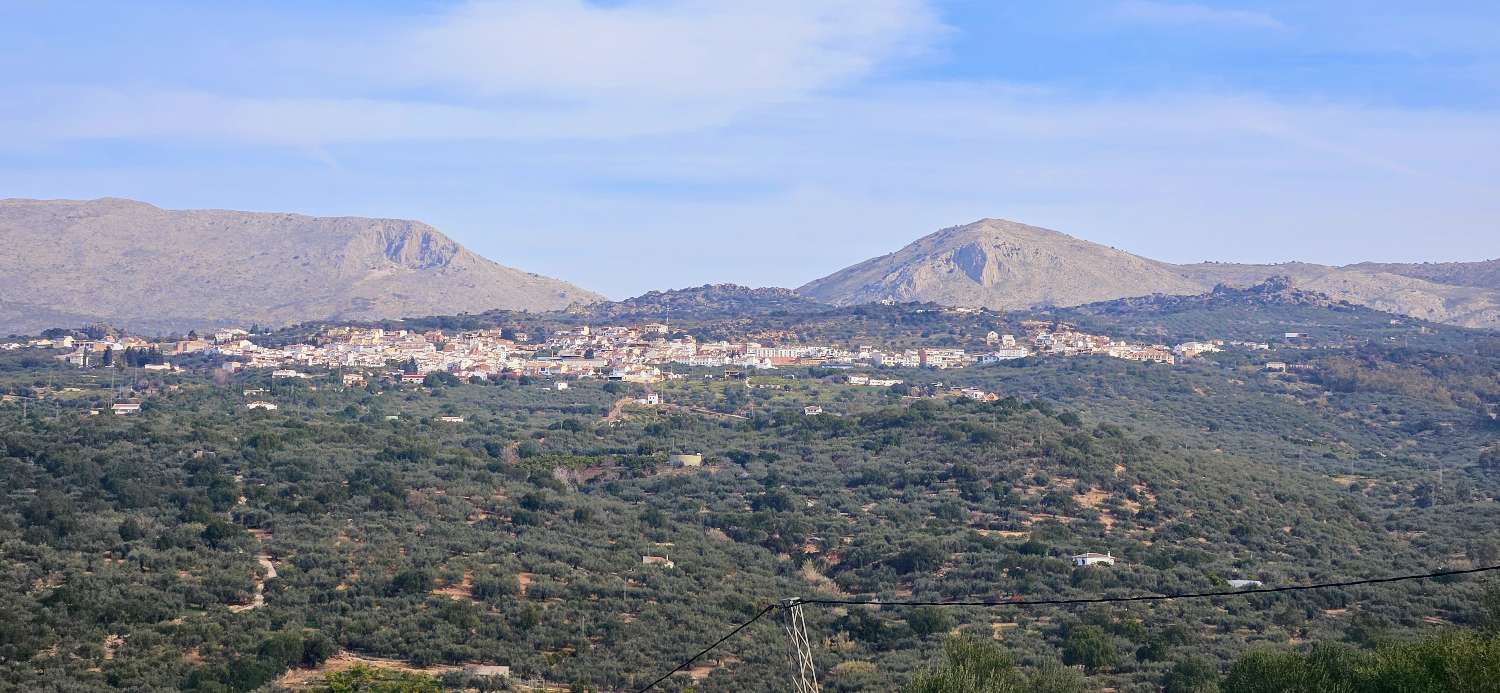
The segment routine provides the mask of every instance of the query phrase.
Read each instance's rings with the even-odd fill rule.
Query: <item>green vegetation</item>
[[[0,393],[24,397],[0,406],[0,679],[22,690],[252,690],[343,651],[435,672],[406,678],[385,670],[333,674],[325,685],[421,686],[469,663],[509,665],[516,676],[610,691],[641,685],[780,597],[820,595],[895,600],[1062,598],[1219,590],[1232,578],[1280,585],[1474,566],[1500,560],[1500,433],[1492,419],[1500,357],[1491,334],[1397,326],[1369,311],[1303,306],[1287,309],[1286,323],[1322,321],[1323,347],[1277,344],[1268,352],[1228,352],[1171,367],[1101,358],[1047,359],[953,371],[895,371],[911,388],[849,387],[838,370],[797,368],[730,382],[697,370],[655,388],[666,404],[605,416],[639,386],[580,382],[564,392],[517,380],[341,387],[334,375],[289,383],[255,371],[231,376],[185,359],[186,373],[64,369],[29,352],[0,353]],[[1240,682],[1315,681],[1331,672],[1373,691],[1393,680],[1466,682],[1494,652],[1494,637],[1456,629],[1486,623],[1480,581],[1456,579],[1289,594],[1070,608],[806,608],[820,679],[827,691],[940,690],[1247,690]],[[971,344],[1014,317],[877,305],[801,316],[770,316],[683,325],[704,334],[787,328],[812,337],[884,335],[894,342]],[[768,620],[749,629],[664,690],[785,691],[784,635]],[[1190,324],[1229,339],[1269,332],[1273,309],[1194,308]],[[938,382],[1001,393],[999,402],[904,397]],[[1110,550],[1116,566],[1073,568],[1069,554]],[[1152,313],[1135,324],[1109,313],[1119,329],[1168,329],[1170,320]],[[141,414],[111,417],[107,405],[124,395],[143,400]],[[245,389],[280,405],[276,411],[247,411]],[[703,468],[672,468],[674,453],[703,453]],[[1287,374],[1264,372],[1272,358],[1293,365]],[[829,414],[803,416],[810,403]]]

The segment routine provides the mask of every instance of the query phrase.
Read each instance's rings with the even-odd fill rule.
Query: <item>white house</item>
[[[1235,589],[1254,588],[1258,588],[1263,587],[1263,582],[1258,580],[1238,579],[1233,579],[1227,581],[1230,586]]]
[[[1094,552],[1085,553],[1071,556],[1071,561],[1075,567],[1081,567],[1099,565],[1113,566],[1117,560],[1109,553],[1101,554]]]
[[[278,405],[271,402],[260,400],[247,403],[246,407],[250,410],[261,409],[269,411],[273,411],[278,409]]]
[[[660,566],[666,568],[675,568],[675,563],[667,556],[660,556],[642,555],[642,565],[651,565]]]
[[[569,389],[569,383],[562,381],[556,381],[553,386],[554,390],[563,391]]]
[[[137,402],[122,402],[113,404],[111,408],[113,414],[117,415],[138,413],[141,409],[141,404]]]
[[[463,416],[439,416],[436,421],[447,423],[463,423],[465,420]]]
[[[812,406],[808,406],[804,408],[804,415],[807,416],[819,415],[824,413],[822,407],[814,405]]]

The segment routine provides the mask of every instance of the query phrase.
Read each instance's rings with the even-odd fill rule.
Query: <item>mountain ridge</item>
[[[31,331],[56,325],[52,320],[104,321],[157,331],[254,322],[272,325],[327,319],[363,320],[498,308],[548,310],[601,300],[602,296],[562,281],[502,265],[474,254],[430,225],[411,220],[206,209],[170,210],[123,197],[88,200],[34,200],[0,199],[0,242],[15,251],[0,262],[0,332]]]
[[[967,224],[943,228],[891,253],[860,262],[799,287],[796,292],[836,306],[884,300],[929,301],[947,305],[1008,310],[1075,306],[1116,299],[1154,295],[1196,295],[1222,285],[1244,288],[1280,275],[1300,287],[1339,300],[1424,319],[1470,327],[1500,328],[1500,260],[1477,263],[1363,263],[1338,267],[1295,262],[1266,265],[1210,262],[1180,265],[1151,259],[1047,229],[1002,219],[986,218]]]

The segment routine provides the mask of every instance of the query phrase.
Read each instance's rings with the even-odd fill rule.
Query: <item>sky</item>
[[[712,282],[794,287],[943,228],[989,217],[1019,220],[1165,261],[1320,262],[1481,260],[1500,256],[1500,3],[1386,1],[1182,2],[1159,0],[759,0],[754,3],[690,0],[119,2],[0,1],[0,198],[135,198],[168,208],[216,208],[419,219],[492,260],[577,283],[615,298]]]

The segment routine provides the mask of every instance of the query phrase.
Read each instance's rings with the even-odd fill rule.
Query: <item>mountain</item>
[[[801,314],[817,312],[831,307],[784,288],[753,288],[731,284],[711,284],[698,287],[664,291],[652,291],[640,296],[617,302],[602,302],[573,310],[599,320],[665,319],[674,317],[700,319],[778,314]]]
[[[1500,290],[1500,258],[1477,262],[1413,263],[1361,263],[1347,268],[1398,275],[1443,284],[1486,288]]]
[[[415,221],[214,210],[166,210],[133,200],[53,201],[0,199],[0,242],[9,251],[0,257],[0,334],[105,321],[150,333],[220,325],[256,323],[278,325],[321,319],[362,320],[504,308],[546,310],[602,300],[601,296],[565,282],[500,265],[471,252],[430,226]]]
[[[1069,306],[1129,296],[1158,293],[1189,294],[1202,292],[1201,285],[1182,276],[1171,266],[1046,229],[999,219],[985,219],[966,225],[947,228],[923,238],[894,253],[862,262],[797,289],[798,293],[836,305],[863,303],[886,299],[902,301],[927,301],[956,306],[980,306],[1001,310],[1021,309],[1044,305]]]
[[[1203,263],[1177,266],[1183,274],[1205,286],[1220,284],[1242,287],[1262,281],[1271,276],[1287,276],[1300,288],[1324,294],[1331,298],[1392,313],[1402,314],[1427,320],[1469,327],[1490,328],[1500,327],[1500,290],[1479,286],[1457,285],[1428,280],[1404,273],[1419,265],[1382,265],[1365,264],[1334,267],[1305,263],[1287,263],[1271,265],[1257,265],[1222,263]]]
[[[1302,289],[1374,309],[1469,327],[1500,327],[1500,263],[1366,264],[1334,267],[1305,263],[1263,265],[1216,263],[1177,265],[1153,260],[1049,230],[1000,219],[983,219],[970,224],[947,228],[922,238],[894,253],[862,262],[799,288],[798,293],[839,306],[887,299],[928,301],[955,306],[979,306],[1002,310],[1050,306],[1064,307],[1136,296],[1201,294],[1221,284],[1243,288],[1283,276]]]

